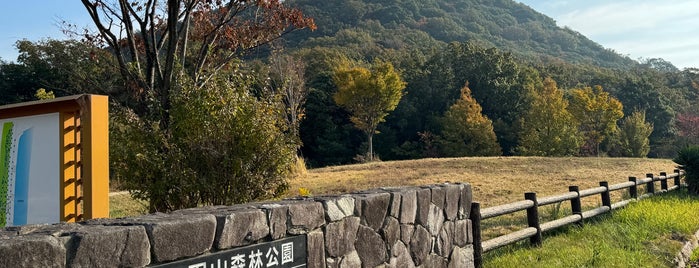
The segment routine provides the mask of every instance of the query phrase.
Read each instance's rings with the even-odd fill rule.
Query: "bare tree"
[[[233,0],[229,1],[197,0],[82,0],[97,29],[96,34],[84,33],[85,39],[105,46],[115,54],[119,67],[119,72],[126,82],[130,105],[139,116],[151,117],[159,122],[161,129],[168,129],[169,122],[170,96],[175,81],[184,77],[193,81],[196,86],[203,86],[220,71],[230,68],[232,63],[242,52],[269,42],[291,30],[306,27],[314,29],[315,25],[311,18],[304,17],[300,10],[286,6],[281,0]]]
[[[308,94],[308,91],[305,85],[305,65],[303,61],[290,55],[282,54],[281,48],[272,52],[270,59],[270,64],[271,86],[282,97],[285,107],[286,120],[290,133],[294,139],[299,139],[299,133],[300,121],[303,119],[305,111],[304,105]],[[297,140],[297,152],[300,148],[300,142]]]

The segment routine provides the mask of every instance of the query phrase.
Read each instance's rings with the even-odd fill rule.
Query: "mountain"
[[[587,64],[610,68],[628,69],[638,64],[634,60],[620,55],[614,51],[603,47],[579,33],[568,28],[558,27],[553,19],[542,14],[523,4],[510,0],[316,0],[288,0],[287,2],[300,8],[307,15],[315,18],[319,30],[313,31],[298,31],[286,36],[290,47],[335,46],[357,45],[361,49],[392,49],[415,48],[422,50],[428,50],[436,44],[453,42],[476,41],[487,47],[492,47],[511,52],[516,56],[532,62],[546,62],[561,60],[575,64]]]

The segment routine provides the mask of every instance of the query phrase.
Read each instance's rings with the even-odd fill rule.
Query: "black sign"
[[[287,238],[266,243],[256,244],[244,247],[220,251],[188,259],[152,266],[150,267],[168,268],[173,267],[196,268],[299,268],[306,267],[307,262],[306,235],[300,235]]]

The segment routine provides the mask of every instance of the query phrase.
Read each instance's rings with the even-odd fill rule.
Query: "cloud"
[[[604,0],[570,1],[524,0],[524,2],[541,12],[556,19],[559,26],[566,26],[581,33],[594,41],[623,54],[627,54],[633,58],[663,58],[672,62],[679,67],[699,67],[699,35],[695,34],[699,26],[699,1],[689,0],[667,0],[663,1],[649,0],[624,0],[610,1]]]

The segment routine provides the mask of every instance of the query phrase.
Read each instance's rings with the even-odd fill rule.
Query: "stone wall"
[[[327,196],[231,206],[221,206],[187,209],[167,214],[153,214],[133,218],[92,220],[76,224],[32,225],[0,229],[0,267],[139,267],[170,262],[228,249],[276,240],[297,235],[306,235],[308,267],[473,267],[473,253],[471,227],[469,216],[472,198],[471,186],[467,184],[440,184],[420,187],[383,188],[337,196]]]

